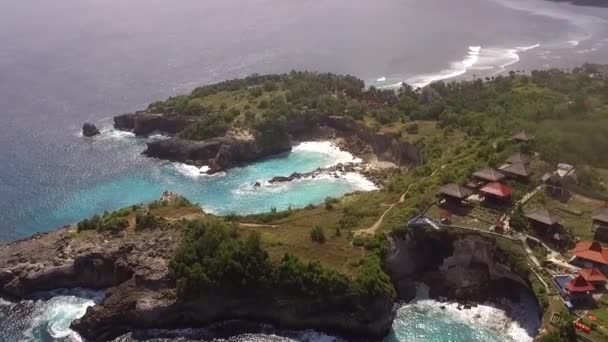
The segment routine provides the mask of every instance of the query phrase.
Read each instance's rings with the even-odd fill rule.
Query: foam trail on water
[[[376,80],[378,82],[385,82],[387,80],[386,77],[381,77]]]
[[[408,78],[405,82],[415,88],[422,88],[436,81],[445,80],[457,77],[471,71],[482,71],[492,75],[504,72],[506,68],[520,61],[519,53],[540,47],[540,44],[512,48],[469,46],[468,53],[462,61],[454,62],[450,64],[450,68],[442,70],[437,73],[420,75]],[[380,88],[391,88],[400,87],[403,82],[399,82]]]
[[[479,305],[470,309],[458,310],[458,303],[443,303],[428,299],[422,299],[409,304],[403,305],[398,311],[391,335],[388,340],[389,342],[398,341],[407,341],[415,337],[422,341],[435,342],[442,341],[442,336],[449,332],[451,340],[486,341],[530,342],[534,340],[524,328],[510,318],[505,311],[489,305]]]
[[[321,153],[326,155],[330,157],[330,159],[326,165],[319,165],[322,167],[326,167],[338,164],[339,163],[346,163],[348,162],[359,163],[363,161],[361,159],[354,156],[350,153],[342,150],[330,141],[313,141],[311,142],[302,142],[292,148],[292,152],[299,152],[304,151]]]

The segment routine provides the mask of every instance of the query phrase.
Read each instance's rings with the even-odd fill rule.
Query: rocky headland
[[[287,124],[288,134],[278,134],[264,139],[252,128],[232,128],[227,130],[225,134],[204,140],[193,140],[182,137],[179,133],[200,119],[189,115],[142,112],[120,115],[114,118],[115,129],[129,131],[141,136],[159,132],[172,135],[169,139],[159,140],[148,142],[144,154],[150,157],[186,163],[198,166],[209,166],[208,173],[215,173],[239,165],[270,157],[290,151],[292,146],[299,141],[312,140],[330,140],[335,142],[340,148],[367,159],[389,162],[399,167],[414,165],[420,162],[419,151],[417,147],[403,140],[396,134],[376,132],[350,118],[342,116],[323,116],[312,113],[303,113]]]
[[[318,300],[281,292],[260,293],[254,296],[227,296],[221,293],[208,292],[192,300],[184,300],[177,295],[175,278],[168,266],[183,235],[177,225],[167,224],[155,228],[108,233],[91,231],[78,233],[74,227],[68,226],[54,232],[36,235],[27,239],[0,246],[0,295],[17,300],[26,298],[34,292],[63,288],[85,287],[105,290],[105,298],[101,304],[89,308],[83,318],[73,322],[72,327],[85,338],[96,341],[105,341],[130,331],[157,328],[167,329],[204,326],[213,323],[228,320],[240,320],[270,323],[282,328],[303,329],[312,328],[342,335],[381,339],[388,333],[394,317],[393,302],[384,296],[365,299],[348,295],[334,297],[329,300]],[[521,291],[530,291],[527,281],[508,266],[504,257],[489,240],[476,234],[456,235],[443,232],[419,232],[404,238],[394,236],[392,251],[384,262],[401,300],[413,299],[416,282],[423,282],[430,286],[431,297],[464,302],[480,302],[505,298],[515,301]],[[201,212],[183,216],[189,217],[205,215]]]

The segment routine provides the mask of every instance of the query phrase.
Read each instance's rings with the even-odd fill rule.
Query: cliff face
[[[178,115],[158,113],[139,112],[137,113],[125,114],[114,117],[114,125],[116,129],[130,131],[138,135],[147,135],[157,131],[172,134],[178,133],[197,120],[197,118],[184,115]]]
[[[336,130],[336,135],[347,139],[349,145],[358,145],[369,146],[376,157],[381,161],[386,161],[394,163],[398,166],[404,166],[419,163],[419,150],[413,145],[408,142],[401,140],[399,136],[395,134],[373,132],[362,124],[356,122],[349,118],[338,116],[330,116],[325,120],[325,124]]]
[[[105,298],[101,304],[89,308],[83,317],[73,323],[72,327],[87,339],[95,341],[106,341],[132,330],[152,328],[171,328],[203,327],[214,322],[238,319],[275,324],[281,328],[308,329],[312,328],[334,333],[380,339],[388,333],[393,319],[392,301],[387,298],[376,298],[366,301],[347,296],[330,298],[322,301],[270,291],[248,296],[232,297],[216,293],[209,293],[195,300],[182,301],[177,298],[174,279],[169,270],[169,260],[174,254],[180,239],[180,232],[174,226],[113,234],[88,232],[77,235],[73,229],[65,228],[52,233],[38,235],[31,238],[0,247],[0,294],[19,299],[26,297],[36,291],[80,287],[106,289]]]
[[[497,249],[491,240],[475,234],[455,235],[448,232],[418,232],[403,238],[394,238],[394,251],[387,259],[387,267],[400,296],[406,300],[412,299],[415,292],[415,281],[422,281],[430,287],[430,293],[432,297],[444,297],[457,300],[482,302],[488,300],[500,298],[506,298],[517,301],[521,290],[532,294],[527,281],[504,264],[504,257]]]
[[[224,137],[214,138],[203,141],[195,141],[178,138],[174,138],[146,143],[148,147],[144,152],[147,156],[198,165],[210,165],[210,172],[217,172],[241,164],[250,162],[282,153],[291,151],[291,141],[287,138],[278,138],[268,142],[263,142],[248,130],[229,130]]]
[[[279,134],[269,141],[260,142],[253,131],[231,129],[224,137],[216,137],[203,141],[193,141],[176,137],[160,141],[149,142],[145,154],[152,157],[198,165],[209,165],[214,172],[274,155],[290,151],[293,140],[303,140],[340,139],[342,148],[358,155],[374,155],[379,161],[388,161],[400,166],[415,164],[419,162],[419,150],[413,145],[400,139],[397,135],[373,132],[365,126],[347,117],[335,116],[328,117],[312,113],[299,113],[288,125],[289,136]],[[199,118],[183,115],[139,112],[117,116],[114,119],[116,129],[131,131],[138,135],[147,135],[156,131],[177,134]]]
[[[91,307],[85,316],[73,323],[73,328],[78,331],[85,337],[92,340],[103,340],[123,334],[134,329],[202,327],[215,322],[236,319],[274,324],[283,328],[296,329],[307,329],[311,328],[353,336],[379,339],[387,335],[392,323],[392,301],[380,299],[363,303],[354,301],[349,298],[334,298],[329,302],[316,301],[277,294],[261,294],[254,296],[237,298],[211,293],[195,300],[183,301],[177,300],[173,289],[163,288],[151,290],[141,285],[134,279],[112,290],[110,296],[100,305]]]

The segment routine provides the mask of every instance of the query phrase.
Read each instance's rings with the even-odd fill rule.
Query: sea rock
[[[243,130],[229,130],[224,137],[214,138],[203,141],[196,141],[179,138],[178,137],[146,143],[148,147],[144,152],[147,156],[199,165],[209,165],[209,173],[215,173],[231,167],[290,151],[292,146],[289,138],[279,138],[269,142],[258,139],[253,133]]]
[[[144,152],[146,156],[162,159],[187,163],[195,163],[210,164],[217,154],[223,143],[222,138],[215,138],[204,141],[197,141],[178,138],[172,138],[152,141],[147,143],[147,148]]]
[[[163,328],[172,329],[190,327],[202,327],[214,322],[230,319],[247,320],[274,324],[282,328],[297,329],[307,329],[312,327],[324,331],[330,331],[361,338],[382,339],[390,329],[393,316],[391,299],[380,298],[370,301],[360,302],[351,297],[334,298],[330,301],[320,301],[280,294],[276,292],[238,298],[217,293],[203,294],[200,298],[183,301],[178,299],[174,290],[161,287],[154,290],[149,287],[138,285],[131,280],[114,288],[102,304],[89,308],[84,317],[72,323],[72,327],[84,337],[94,341],[105,341],[134,329]]]
[[[94,124],[89,123],[85,123],[82,130],[83,136],[87,137],[91,137],[100,134],[100,132]]]

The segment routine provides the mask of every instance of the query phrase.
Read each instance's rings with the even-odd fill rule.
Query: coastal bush
[[[514,229],[518,231],[526,231],[528,228],[529,223],[527,217],[526,219],[525,214],[521,204],[517,204],[511,216],[510,221],[510,226]]]
[[[336,198],[330,197],[326,197],[325,201],[324,199],[325,209],[328,210],[333,210],[335,204],[339,203],[339,200]]]
[[[168,200],[157,200],[152,202],[148,205],[149,209],[154,209],[164,207],[180,208],[187,207],[195,207],[196,205],[191,202],[186,198],[182,196],[175,196]]]
[[[310,237],[313,242],[321,243],[321,244],[326,242],[326,239],[324,229],[320,226],[315,226],[311,231],[310,233]]]
[[[139,230],[146,229],[155,229],[161,227],[164,222],[162,218],[156,216],[149,213],[145,213],[137,212],[135,220],[135,229]]]
[[[387,297],[392,299],[397,295],[387,274],[382,270],[380,257],[373,255],[367,259],[363,265],[359,269],[359,271],[355,279],[355,290],[357,294],[363,297],[373,298],[376,297]]]
[[[271,266],[267,252],[262,248],[260,236],[256,234],[251,234],[244,239],[239,239],[236,225],[217,219],[189,221],[184,228],[184,237],[180,246],[170,264],[171,271],[176,275],[178,291],[181,296],[188,297],[196,296],[208,290],[241,295],[254,292],[263,288],[267,288],[271,281]]]
[[[205,140],[214,137],[223,136],[229,128],[235,116],[235,113],[229,111],[222,113],[218,113],[210,115],[201,120],[194,123],[184,129],[180,134],[180,136],[186,139],[197,140]]]
[[[79,232],[89,230],[95,230],[100,232],[107,231],[115,233],[125,229],[130,225],[126,217],[130,214],[134,212],[133,207],[128,207],[112,212],[106,212],[102,215],[95,215],[88,219],[84,219],[77,224],[77,228]]]
[[[234,296],[263,295],[271,293],[275,296],[285,294],[322,299],[333,297],[353,296],[361,298],[373,298],[377,296],[394,296],[394,291],[386,274],[382,271],[379,257],[375,256],[364,263],[356,277],[352,279],[336,271],[323,267],[319,261],[303,261],[291,254],[285,254],[281,260],[275,263],[271,262],[268,254],[264,248],[259,234],[240,235],[237,225],[215,218],[183,222],[184,237],[170,263],[170,269],[177,279],[178,294],[182,299],[195,298],[204,294],[219,293]]]

